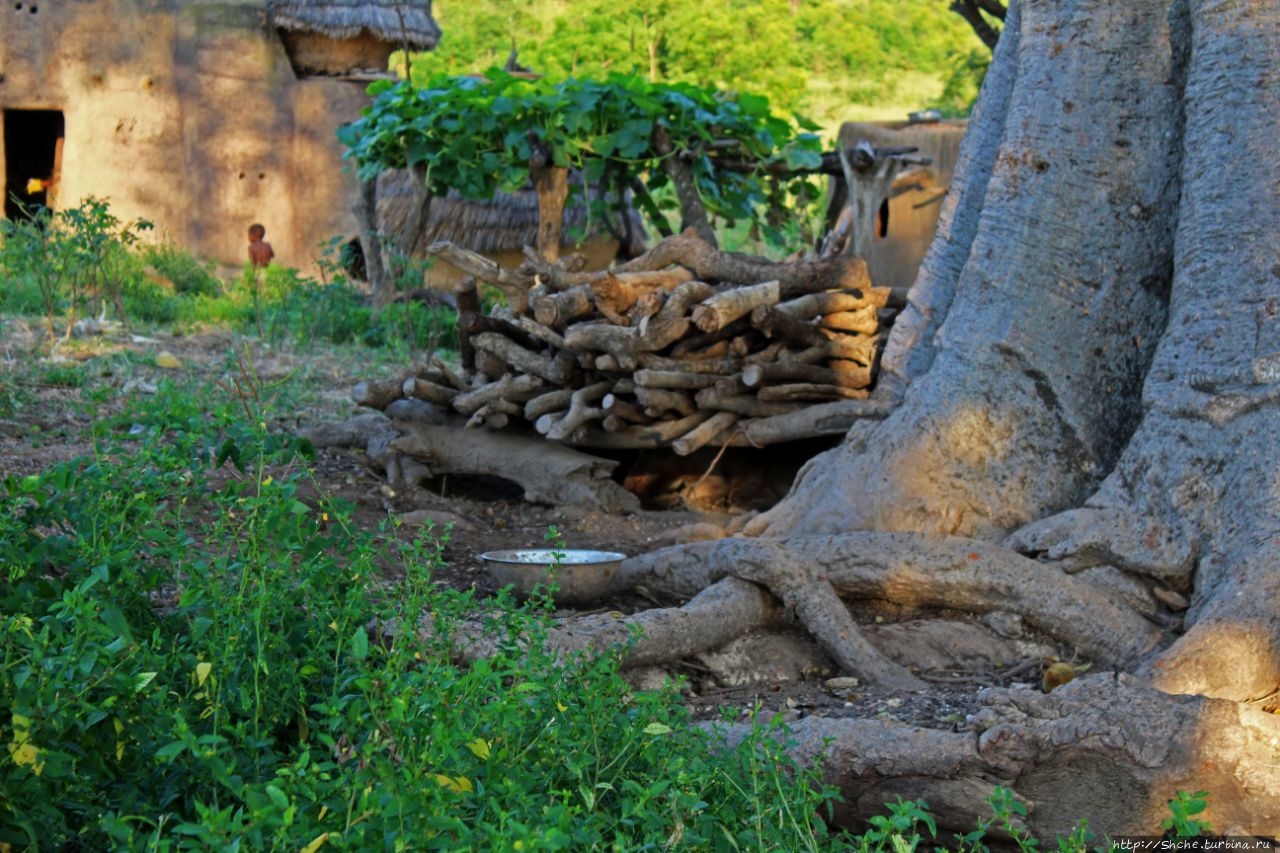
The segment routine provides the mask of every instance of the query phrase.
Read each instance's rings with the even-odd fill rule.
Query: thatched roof
[[[411,249],[419,253],[433,242],[447,240],[476,252],[487,253],[508,250],[518,251],[525,246],[536,246],[539,213],[536,193],[531,188],[513,193],[498,192],[492,201],[473,201],[462,198],[454,192],[432,199],[425,226]],[[380,175],[377,188],[379,229],[382,233],[399,234],[421,198],[421,186],[409,171],[399,170]],[[564,225],[566,237],[589,239],[606,236],[608,232],[598,216],[589,220],[588,206],[580,202],[571,204],[566,208]],[[644,230],[638,213],[629,209],[635,242],[643,248]]]
[[[432,49],[437,45],[441,32],[431,13],[431,0],[270,0],[269,4],[273,24],[284,29],[309,31],[337,39],[354,38],[364,30],[385,41],[398,44],[406,42],[415,49]]]

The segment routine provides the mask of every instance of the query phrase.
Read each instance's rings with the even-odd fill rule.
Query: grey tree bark
[[[857,627],[831,621],[830,599],[883,598],[965,610],[1010,609],[1122,674],[1094,675],[1046,696],[993,690],[971,731],[948,737],[893,724],[830,720],[803,725],[802,749],[828,754],[825,770],[859,812],[873,811],[894,794],[936,799],[961,829],[991,784],[1008,784],[1029,803],[1031,828],[1052,834],[1085,817],[1099,832],[1157,832],[1159,813],[1178,788],[1207,788],[1214,829],[1280,834],[1280,718],[1262,709],[1280,688],[1280,136],[1280,3],[1243,0],[1023,0],[1012,3],[932,249],[884,354],[878,400],[895,407],[885,419],[856,424],[842,445],[805,466],[788,499],[747,528],[749,538],[656,552],[630,562],[628,577],[684,594],[733,575],[777,592],[831,651]]]

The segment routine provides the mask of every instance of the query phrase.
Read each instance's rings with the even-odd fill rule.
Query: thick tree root
[[[989,543],[955,537],[931,537],[912,534],[852,533],[840,535],[777,540],[729,539],[665,549],[630,559],[623,565],[623,577],[651,588],[686,595],[728,575],[744,577],[769,585],[787,577],[807,578],[820,569],[833,589],[845,598],[882,599],[905,605],[949,608],[979,613],[1002,609],[1022,615],[1028,623],[1068,644],[1104,666],[1131,668],[1163,643],[1164,631],[1087,582]]]
[[[566,619],[547,634],[546,648],[565,657],[578,652],[602,653],[619,650],[624,667],[649,666],[677,661],[721,646],[753,629],[781,621],[783,614],[775,599],[755,584],[734,578],[726,578],[710,586],[681,607],[655,608],[629,616],[613,613],[598,613]],[[458,645],[466,662],[493,656],[502,640],[481,620],[474,620],[459,628]],[[419,621],[420,631],[434,632],[433,620],[425,613]]]
[[[924,797],[942,830],[971,831],[975,818],[991,814],[985,802],[996,785],[1007,786],[1028,806],[1027,827],[1046,841],[1069,832],[1082,817],[1097,833],[1153,835],[1167,814],[1166,803],[1180,790],[1210,790],[1207,818],[1217,833],[1273,835],[1280,831],[1280,774],[1274,769],[1280,737],[1280,717],[1228,701],[1163,694],[1126,675],[1102,674],[1084,677],[1047,695],[1034,690],[985,690],[982,710],[971,718],[972,731],[946,732],[875,720],[808,718],[792,724],[793,753],[803,759],[820,760],[827,782],[838,787],[846,800],[838,817],[846,824],[880,811],[897,796]],[[720,729],[731,739],[745,735],[748,726],[738,725]]]

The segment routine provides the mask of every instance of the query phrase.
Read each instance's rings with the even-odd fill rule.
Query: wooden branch
[[[762,306],[753,310],[751,316],[751,324],[769,337],[782,339],[790,344],[806,348],[825,345],[828,339],[817,327],[790,314],[784,313],[769,306]]]
[[[844,400],[862,400],[869,397],[869,392],[861,388],[849,388],[832,385],[821,385],[809,383],[797,383],[761,388],[756,397],[763,402],[778,402]]]
[[[719,377],[715,374],[689,372],[663,371],[642,369],[635,372],[635,380],[638,386],[646,388],[665,388],[689,390],[694,390],[708,387],[714,385]]]
[[[483,332],[472,339],[477,350],[490,353],[518,372],[532,374],[554,384],[567,385],[572,375],[572,365],[565,360],[548,357],[531,351],[520,346],[505,336],[491,332]]]
[[[514,316],[506,306],[496,306],[491,315],[494,319],[507,325],[532,340],[536,340],[557,350],[561,350],[566,348],[563,337],[551,328],[526,316]]]
[[[598,273],[589,273],[580,271],[585,259],[580,255],[573,255],[568,258],[552,262],[542,257],[532,247],[524,247],[522,251],[524,259],[517,269],[518,274],[538,283],[549,290],[558,292],[589,283]]]
[[[480,387],[489,382],[495,381],[508,372],[508,366],[502,359],[490,352],[481,349],[477,349],[474,356],[475,372],[472,378],[476,387]]]
[[[708,333],[718,331],[737,319],[749,315],[755,308],[777,304],[780,297],[779,283],[775,280],[754,285],[732,288],[713,295],[694,308],[692,314],[693,323],[702,331]]]
[[[752,446],[759,447],[817,437],[843,435],[859,420],[884,418],[894,408],[893,404],[882,401],[862,400],[842,400],[836,402],[808,405],[791,413],[770,417],[753,419],[742,426],[746,439]]]
[[[415,378],[417,373],[411,371],[396,378],[370,381],[362,381],[353,386],[351,393],[352,401],[361,406],[381,410],[392,402],[405,396],[404,389],[406,382]]]
[[[515,376],[508,374],[497,381],[470,392],[459,395],[452,400],[452,408],[465,415],[470,415],[485,405],[497,400],[504,400],[512,403],[523,402],[538,394],[544,383],[543,379],[535,375],[525,374]],[[522,407],[516,407],[518,411],[522,411]]]
[[[535,397],[526,402],[523,411],[524,418],[531,423],[537,421],[542,415],[564,409],[570,404],[573,392],[571,389],[559,389]]]
[[[795,382],[842,386],[855,378],[845,372],[814,364],[802,363],[775,362],[768,364],[757,364],[749,365],[743,369],[742,380],[745,386],[752,389]],[[864,388],[866,383],[847,386]]]
[[[423,400],[447,409],[459,395],[459,391],[453,388],[440,385],[430,381],[414,377],[411,377],[403,381],[400,396],[411,399]],[[384,404],[381,408],[386,408]]]
[[[472,340],[482,333],[489,332],[501,335],[521,347],[535,351],[542,349],[543,343],[540,339],[529,334],[514,323],[496,316],[488,316],[469,312],[465,315],[459,315],[457,322],[458,333]]]
[[[559,259],[563,227],[565,203],[568,196],[568,168],[550,164],[545,157],[530,157],[530,176],[533,181],[538,200],[539,214],[537,249],[541,256],[551,261]]]
[[[755,397],[742,394],[723,394],[718,387],[705,389],[696,395],[696,401],[699,408],[717,411],[731,412],[746,417],[770,417],[789,413],[803,407],[804,403],[794,402],[764,402]]]
[[[692,279],[694,274],[680,266],[668,270],[612,273],[607,271],[591,281],[589,285],[593,293],[596,306],[605,314],[619,316],[630,310],[641,296],[650,293],[665,293]]]
[[[752,329],[748,318],[740,318],[714,332],[695,335],[683,338],[670,350],[670,356],[685,358],[715,358],[727,355],[730,351],[729,342],[734,338]],[[711,350],[711,346],[724,341],[725,347]]]
[[[508,269],[483,256],[447,241],[439,241],[429,246],[426,251],[428,255],[437,257],[469,275],[492,284],[502,292],[514,314],[523,315],[528,309],[528,292],[533,284],[532,280]]]
[[[458,307],[458,313],[455,322],[458,337],[460,361],[465,372],[476,368],[475,360],[476,354],[469,335],[463,330],[464,326],[469,326],[469,317],[482,315],[482,307],[476,284],[476,279],[472,276],[465,276],[454,284],[455,299]]]
[[[620,431],[611,432],[587,430],[577,441],[579,445],[602,449],[649,449],[666,447],[712,417],[714,413],[707,411],[696,411],[678,420],[667,420],[659,421],[647,426],[635,425]]]
[[[691,395],[675,390],[658,388],[636,387],[634,393],[640,405],[644,407],[645,415],[656,418],[663,416],[667,411],[674,412],[683,417],[695,413],[697,409]]]
[[[674,150],[668,129],[661,124],[656,124],[652,136],[653,149],[662,159],[662,165],[673,185],[683,213],[683,223],[686,229],[691,229],[713,248],[716,243],[716,237],[701,200],[691,166]]]
[[[672,442],[672,448],[678,455],[686,456],[716,439],[735,424],[740,415],[732,412],[723,411],[716,413],[680,438]]]
[[[775,262],[760,257],[736,253],[722,252],[687,228],[679,234],[664,240],[640,258],[623,265],[618,269],[660,269],[677,264],[691,270],[697,279],[747,285],[775,280],[779,281],[780,299],[787,300],[812,292],[856,289],[865,293],[872,288],[866,265],[861,259],[845,256],[798,262]]]
[[[507,428],[511,416],[519,416],[521,412],[521,407],[514,403],[504,400],[494,400],[478,408],[465,423],[465,428],[472,428],[483,427],[496,430]]]
[[[723,376],[732,375],[740,370],[744,362],[743,358],[729,357],[702,360],[687,358],[669,358],[650,353],[641,353],[638,358],[640,365],[645,368],[655,370],[716,374]]]
[[[566,290],[549,295],[533,297],[531,302],[535,320],[540,324],[551,329],[564,329],[571,321],[591,314],[595,309],[591,290],[588,284],[580,284]]]
[[[651,423],[653,419],[647,415],[633,402],[623,399],[617,393],[609,393],[602,399],[601,407],[608,415],[626,423],[643,424]]]
[[[563,418],[558,419],[545,434],[549,440],[560,441],[567,439],[579,428],[590,420],[601,420],[604,411],[591,405],[599,401],[613,385],[609,382],[600,382],[579,389],[572,394],[569,409]],[[539,418],[539,426],[543,419]]]
[[[866,291],[854,290],[811,293],[780,303],[776,307],[780,312],[804,319],[810,319],[817,316],[840,312],[855,311],[868,307],[881,308],[886,307],[895,294],[892,288],[871,288]]]
[[[469,385],[444,362],[436,356],[432,356],[428,365],[426,378],[445,384],[461,391],[469,390]]]

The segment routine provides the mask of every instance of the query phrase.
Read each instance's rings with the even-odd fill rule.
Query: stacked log
[[[758,446],[845,431],[855,418],[883,414],[868,400],[883,331],[905,294],[871,286],[863,260],[848,256],[785,262],[719,251],[689,230],[664,240],[641,257],[605,272],[584,273],[526,252],[526,263],[513,272],[447,242],[428,250],[472,276],[457,287],[461,367],[455,371],[439,361],[395,381],[358,385],[354,395],[360,404],[383,409],[394,399],[413,398],[458,412],[470,427],[531,429],[550,440],[587,448],[670,448],[684,456],[706,445],[745,444]],[[482,314],[474,280],[490,283],[504,294],[507,305]]]

